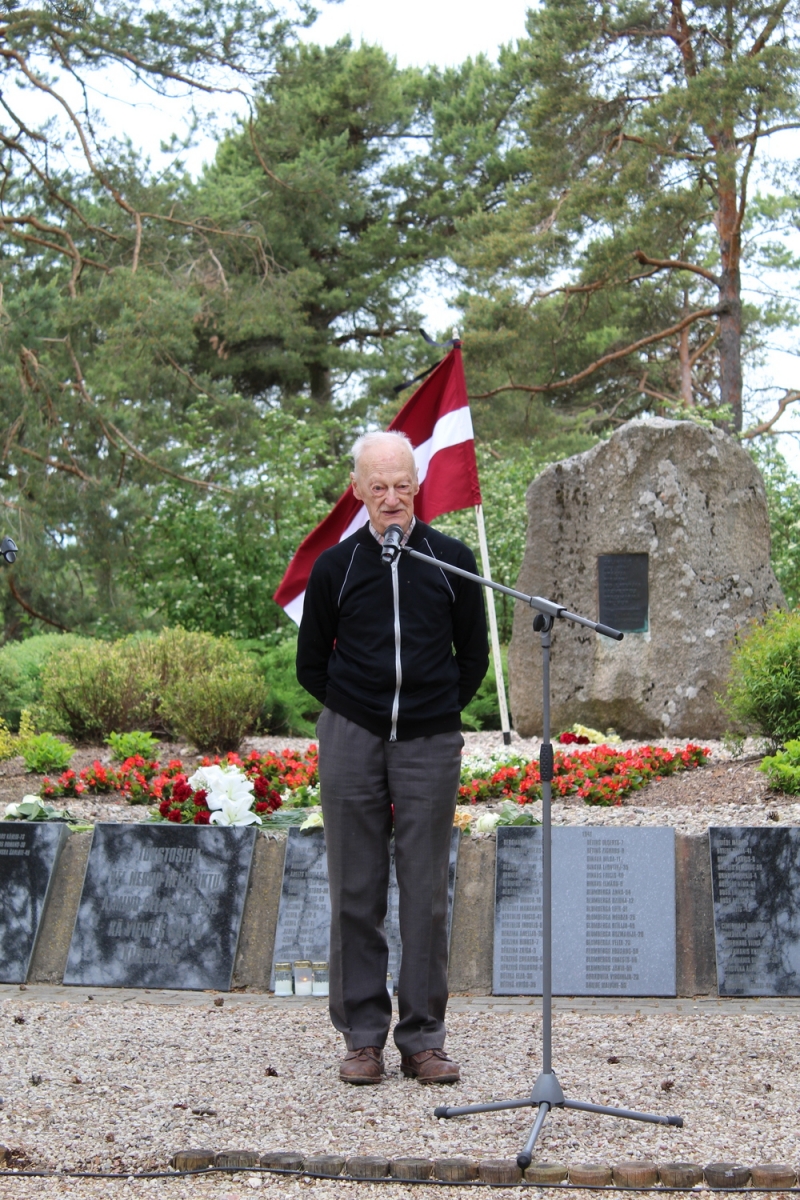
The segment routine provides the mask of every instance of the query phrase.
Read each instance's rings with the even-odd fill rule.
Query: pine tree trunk
[[[732,428],[739,433],[742,429],[742,376],[741,353],[742,323],[740,266],[741,241],[736,166],[736,153],[733,138],[725,136],[719,157],[717,228],[719,240],[721,270],[719,295],[720,305],[719,331],[720,403],[730,407]]]

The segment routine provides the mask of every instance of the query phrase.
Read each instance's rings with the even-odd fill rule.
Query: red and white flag
[[[415,514],[427,523],[445,513],[482,504],[474,446],[474,435],[468,401],[460,347],[456,345],[423,382],[389,425],[389,429],[403,432],[411,439],[420,488],[414,503]],[[355,532],[367,519],[367,510],[348,488],[325,519],[304,539],[291,561],[274,599],[296,623],[300,622],[306,585],[313,565],[320,553]]]

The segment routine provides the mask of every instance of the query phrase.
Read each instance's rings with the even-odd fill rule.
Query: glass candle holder
[[[293,994],[292,971],[291,963],[287,962],[275,963],[275,985],[274,994],[284,996]]]
[[[326,961],[312,962],[312,994],[315,996],[329,996],[329,965]]]
[[[312,995],[313,991],[313,979],[311,963],[309,960],[298,960],[294,962],[294,989],[296,995]]]

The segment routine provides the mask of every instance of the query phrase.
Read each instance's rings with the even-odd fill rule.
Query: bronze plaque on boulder
[[[598,555],[598,578],[599,622],[625,632],[647,632],[649,627],[649,556],[645,553],[629,554]]]

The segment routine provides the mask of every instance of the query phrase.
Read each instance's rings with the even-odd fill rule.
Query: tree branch
[[[157,463],[132,443],[121,430],[100,412],[99,408],[90,395],[81,370],[80,363],[68,339],[64,341],[71,359],[76,376],[73,386],[87,405],[93,410],[109,443],[121,454],[125,454],[115,439],[120,439],[135,458],[160,473],[203,490],[219,491],[231,495],[235,494],[233,489],[208,481],[193,479]]]
[[[22,599],[15,586],[13,576],[9,575],[9,588],[14,599],[28,614],[35,618],[64,632],[70,633],[71,630],[57,621],[35,611],[27,602]]]
[[[658,270],[680,270],[694,273],[704,278],[719,288],[722,281],[712,272],[698,265],[680,260],[663,260],[651,258],[642,251],[638,250],[633,252],[633,256],[640,264],[652,266]]]
[[[488,399],[500,393],[511,391],[520,391],[529,394],[545,394],[570,387],[582,382],[603,367],[610,363],[626,357],[646,346],[673,336],[689,325],[697,321],[720,315],[721,309],[716,307],[701,310],[688,314],[678,323],[664,330],[641,339],[621,349],[603,356],[578,373],[567,379],[544,385],[521,385],[513,384],[503,385],[484,393],[470,395],[469,399]]]
[[[75,475],[85,482],[97,486],[100,481],[86,474],[78,466],[63,463],[58,460],[47,457],[17,443],[17,448],[18,452],[34,459],[56,470]]]
[[[766,433],[770,431],[790,405],[800,400],[800,391],[796,390],[789,390],[779,402],[776,411],[770,419],[744,432],[739,436],[743,439],[751,439]]]
[[[788,6],[789,0],[780,0],[776,7],[770,15],[761,33],[756,39],[748,54],[749,57],[754,57],[763,50],[767,42],[777,26],[785,10]]]

